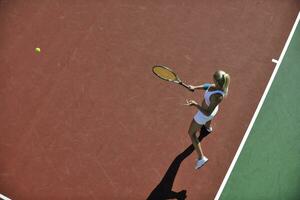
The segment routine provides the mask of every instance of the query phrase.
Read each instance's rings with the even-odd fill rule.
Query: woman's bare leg
[[[211,124],[211,120],[207,122],[206,122],[204,126],[205,126],[206,130],[210,132],[212,131],[211,125],[209,124]]]
[[[208,130],[211,126],[211,120],[205,123],[206,130],[207,128]]]
[[[193,119],[189,128],[189,131],[188,132],[195,150],[198,156],[198,159],[202,159],[203,157],[203,153],[200,142],[199,141],[196,135],[197,131],[199,131],[201,127],[202,126],[198,124],[193,120],[195,119]]]

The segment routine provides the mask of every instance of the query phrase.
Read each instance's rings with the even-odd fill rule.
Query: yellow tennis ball
[[[41,49],[37,47],[36,49],[35,47],[35,52],[40,53],[41,51]]]

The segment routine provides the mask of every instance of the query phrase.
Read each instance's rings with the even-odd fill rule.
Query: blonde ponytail
[[[223,84],[222,88],[225,94],[226,97],[228,94],[228,90],[230,82],[230,78],[229,74],[225,73],[223,76],[224,80],[224,84]]]
[[[229,95],[228,94],[228,90],[230,82],[230,78],[229,74],[228,74],[225,72],[221,70],[219,70],[215,72],[213,76],[214,79],[220,88],[222,88],[223,91],[225,96]]]

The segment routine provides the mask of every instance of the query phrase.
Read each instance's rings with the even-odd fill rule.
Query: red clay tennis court
[[[0,193],[12,199],[30,200],[105,199],[163,199],[170,198],[198,200],[213,199],[217,192],[242,139],[275,66],[270,60],[279,56],[300,8],[299,0],[247,1],[167,1],[92,1],[75,0],[54,1],[46,0],[14,1],[0,0],[0,64],[0,129],[1,133],[0,148]],[[155,64],[164,64],[172,67],[188,84],[198,84],[211,81],[213,72],[221,68],[232,76],[228,98],[222,104],[213,124],[214,132],[203,140],[202,145],[209,162],[199,170],[194,170],[195,158],[187,132],[191,120],[196,110],[182,105],[188,97],[200,101],[202,92],[192,93],[174,84],[169,84],[154,77],[151,68]],[[39,54],[34,51],[37,46],[42,50]]]

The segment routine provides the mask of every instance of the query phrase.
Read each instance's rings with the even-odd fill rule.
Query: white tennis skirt
[[[217,113],[218,111],[218,105],[211,114],[210,116],[207,116],[200,111],[199,111],[195,114],[194,119],[199,125],[203,125],[207,123],[208,121],[212,120]]]

